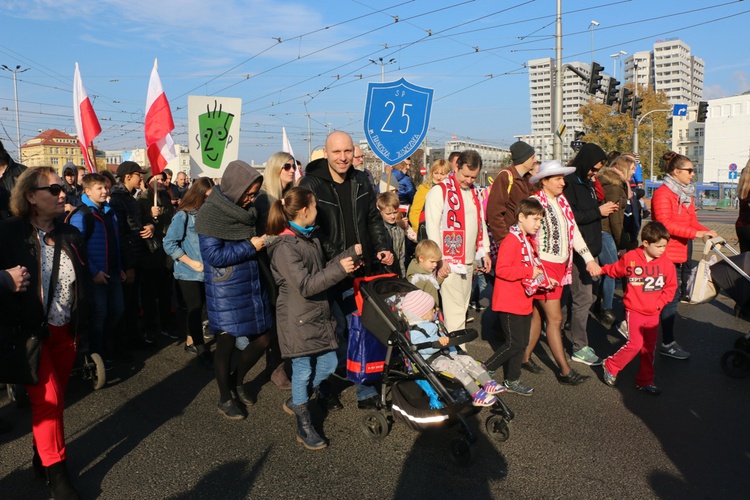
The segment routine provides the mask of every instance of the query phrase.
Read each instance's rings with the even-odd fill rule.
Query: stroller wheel
[[[733,378],[742,378],[750,374],[750,355],[743,351],[736,349],[734,349],[727,352],[722,356],[721,363],[722,369],[724,370],[725,374]]]
[[[387,436],[390,430],[388,420],[385,415],[377,411],[371,411],[361,418],[361,428],[367,437],[372,440],[380,440]]]
[[[90,370],[90,374],[93,388],[95,390],[101,389],[106,383],[106,374],[105,367],[102,357],[97,353],[90,353],[91,362],[89,363],[87,359],[83,360],[87,371]]]
[[[468,439],[461,437],[456,437],[449,443],[451,459],[456,465],[463,466],[468,466],[475,460],[476,454],[476,448],[470,443]]]
[[[500,442],[504,442],[508,440],[510,436],[510,431],[507,420],[499,415],[492,415],[487,418],[485,425],[488,435],[494,440]]]

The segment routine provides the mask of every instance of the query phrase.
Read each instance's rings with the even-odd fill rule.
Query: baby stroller
[[[463,435],[452,439],[449,447],[451,459],[458,465],[468,465],[475,457],[476,435],[467,422],[467,417],[479,412],[480,408],[473,406],[468,392],[456,381],[435,372],[417,351],[427,347],[441,348],[438,342],[413,345],[409,338],[409,327],[398,311],[397,304],[405,294],[417,288],[406,280],[393,277],[382,277],[362,284],[360,289],[363,300],[362,313],[362,324],[387,348],[382,383],[381,410],[371,410],[362,418],[362,429],[368,437],[375,440],[384,438],[389,432],[389,416],[416,431],[436,430],[459,424]],[[490,408],[491,415],[485,420],[485,428],[492,439],[502,442],[509,438],[510,432],[508,425],[515,415],[498,396],[498,402]],[[478,334],[474,329],[451,333],[449,346],[454,347],[475,339]],[[436,399],[442,404],[442,408],[434,408]],[[390,413],[387,402],[388,393],[391,397]],[[430,396],[424,390],[432,393],[432,406]]]
[[[716,237],[707,241],[704,257],[712,250],[721,260],[710,266],[710,277],[714,285],[725,292],[735,301],[735,316],[747,315],[750,310],[750,276],[747,271],[750,271],[750,251],[741,254],[720,237]],[[725,353],[721,359],[721,365],[724,372],[729,376],[735,378],[742,378],[750,375],[750,332],[738,338],[735,342],[733,348]],[[722,248],[727,249],[732,255],[728,256],[721,252]]]

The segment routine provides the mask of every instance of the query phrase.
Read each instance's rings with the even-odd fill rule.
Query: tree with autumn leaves
[[[653,172],[657,178],[662,177],[664,172],[659,160],[670,148],[671,139],[668,120],[671,120],[672,112],[667,96],[664,92],[656,92],[648,87],[638,86],[638,94],[643,100],[639,119],[652,110],[670,110],[663,112],[653,112],[641,122],[638,130],[639,144],[639,151],[644,178],[648,178],[651,171],[651,138],[653,133],[654,158]],[[606,106],[598,96],[579,109],[583,122],[584,134],[583,141],[596,143],[606,151],[633,152],[633,143],[634,121],[629,111],[625,114],[619,114],[619,103],[615,106]],[[633,89],[632,84],[627,84],[626,87]]]

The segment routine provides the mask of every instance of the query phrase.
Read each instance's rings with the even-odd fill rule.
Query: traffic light
[[[624,86],[622,90],[622,95],[620,99],[620,106],[619,111],[621,114],[625,114],[631,110],[632,96],[632,90]]]
[[[595,95],[597,91],[601,89],[601,80],[604,78],[601,74],[604,68],[599,64],[595,62],[592,62],[591,71],[588,84],[588,94]]]
[[[609,84],[606,96],[605,103],[607,106],[611,106],[616,103],[618,98],[617,95],[619,90],[617,87],[622,83],[613,78],[609,78]]]
[[[632,116],[635,120],[641,113],[641,111],[643,98],[637,97],[637,96],[633,98],[632,109]]]
[[[697,122],[702,123],[706,121],[709,103],[705,101],[700,101],[698,106],[697,117]]]

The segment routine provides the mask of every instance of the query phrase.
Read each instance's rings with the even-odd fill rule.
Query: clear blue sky
[[[436,147],[453,136],[508,147],[515,134],[530,133],[528,78],[524,65],[530,59],[554,56],[555,0],[339,0],[335,1],[239,0],[6,0],[0,4],[0,64],[31,69],[17,76],[22,142],[36,135],[38,129],[55,128],[75,132],[72,111],[72,79],[76,60],[104,132],[96,139],[97,148],[114,150],[144,147],[143,120],[148,81],[154,58],[158,58],[161,78],[175,118],[174,142],[187,144],[187,94],[214,95],[243,98],[240,158],[261,163],[281,147],[281,126],[285,126],[297,156],[306,161],[309,114],[313,148],[322,144],[328,128],[349,131],[356,140],[363,139],[362,121],[367,82],[380,82],[381,68],[368,59],[397,60],[384,68],[386,81],[402,78],[436,90],[428,141]],[[652,0],[563,0],[564,61],[590,61],[591,39],[590,20],[600,22],[593,30],[595,59],[611,74],[614,52],[649,50],[657,38],[682,38],[706,64],[705,98],[733,95],[750,89],[750,1]],[[12,74],[0,71],[0,139],[11,151],[16,137]]]

